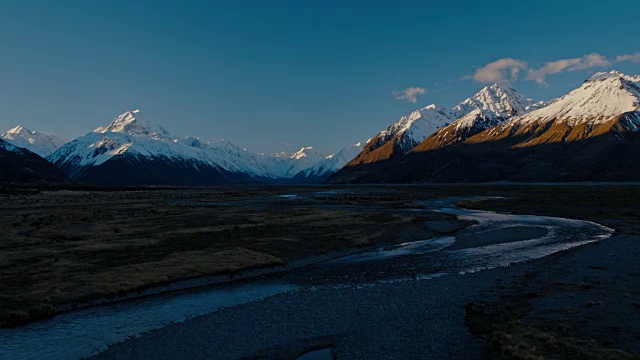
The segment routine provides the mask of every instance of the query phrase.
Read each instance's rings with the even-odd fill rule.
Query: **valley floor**
[[[591,220],[617,230],[613,237],[524,264],[461,276],[455,275],[429,280],[362,289],[304,292],[222,310],[117,345],[100,356],[105,357],[210,357],[208,345],[214,340],[227,345],[230,353],[271,356],[289,349],[295,355],[309,348],[334,347],[334,354],[347,358],[395,357],[401,354],[432,354],[434,358],[514,358],[635,359],[640,352],[638,308],[640,301],[640,266],[638,260],[640,249],[639,187],[631,185],[441,185],[409,186],[293,187],[253,187],[206,189],[171,189],[143,191],[56,191],[11,193],[0,197],[1,228],[7,232],[0,245],[0,309],[5,320],[17,323],[52,314],[60,305],[112,296],[202,275],[225,274],[225,278],[256,268],[279,270],[302,259],[314,259],[372,246],[421,239],[461,229],[468,224],[440,212],[413,213],[414,201],[453,196],[496,196],[504,198],[463,202],[464,207]],[[249,328],[238,328],[244,319],[256,325]],[[331,334],[342,338],[339,348]],[[265,344],[281,344],[269,349]],[[336,330],[327,336],[326,328]]]
[[[404,191],[387,188],[357,188],[345,194],[341,188],[307,187],[248,186],[198,189],[151,189],[142,191],[12,190],[0,196],[0,228],[4,230],[0,242],[0,322],[10,326],[50,316],[61,310],[82,306],[156,288],[181,280],[201,278],[206,275],[218,275],[213,281],[221,281],[256,272],[280,271],[298,262],[308,262],[365,247],[432,237],[441,233],[462,228],[466,225],[452,216],[438,213],[419,214],[406,207],[411,201],[428,197],[419,189]],[[430,229],[423,226],[426,220],[436,220],[438,225]]]

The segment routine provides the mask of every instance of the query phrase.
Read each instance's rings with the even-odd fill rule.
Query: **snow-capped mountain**
[[[460,103],[452,109],[446,109],[432,104],[409,115],[401,118],[387,129],[381,132],[368,142],[361,153],[348,165],[352,166],[363,163],[369,163],[384,160],[407,153],[429,138],[434,139],[427,145],[430,149],[461,141],[481,131],[498,124],[510,118],[524,113],[529,109],[533,109],[533,101],[524,98],[514,90],[508,82],[502,82],[484,88],[474,95]]]
[[[504,122],[512,118],[544,106],[543,102],[533,104],[532,100],[524,98],[507,82],[501,82],[484,88],[455,107],[453,111],[457,119],[449,125],[433,133],[416,146],[414,151],[432,150],[464,141],[473,135]]]
[[[343,167],[350,161],[356,157],[362,150],[362,143],[359,142],[353,145],[345,147],[321,160],[317,162],[312,166],[297,173],[294,179],[300,182],[319,182],[328,178]]]
[[[327,157],[327,154],[312,146],[304,147],[292,154],[281,152],[269,157],[264,158],[266,166],[271,172],[275,178],[284,179],[290,179],[297,175],[301,171],[313,166]]]
[[[40,156],[27,149],[16,146],[0,138],[0,182],[23,181],[64,181],[68,179],[61,171]]]
[[[349,164],[369,163],[388,159],[396,154],[403,154],[409,151],[428,136],[437,130],[450,124],[455,118],[454,113],[450,110],[433,104],[418,110],[417,110],[406,116],[404,116],[369,140],[365,145],[362,150]]]
[[[75,180],[88,182],[112,184],[208,185],[207,184],[241,182],[275,178],[259,156],[244,150],[226,141],[204,143],[194,138],[179,139],[169,133],[166,129],[147,120],[138,109],[125,112],[114,119],[108,126],[99,128],[66,144],[49,156],[48,160],[55,164]]]
[[[503,117],[510,117],[521,113],[529,106],[533,104],[532,100],[523,97],[513,88],[509,82],[505,81],[483,88],[476,94],[457,105],[452,109],[458,119],[475,111],[483,114],[488,118]]]
[[[215,164],[229,171],[237,173],[245,173],[258,180],[262,180],[277,179],[279,175],[274,172],[271,162],[263,156],[248,151],[226,140],[222,140],[210,142],[203,142],[196,138],[188,137],[175,140],[175,141],[186,145],[193,148],[201,149],[206,158]]]
[[[48,156],[68,141],[51,134],[47,134],[36,131],[32,131],[22,126],[18,125],[2,134],[1,137],[12,144],[18,147],[25,148],[43,157]]]
[[[513,119],[501,125],[484,132],[472,138],[469,142],[483,142],[508,136],[513,138],[517,136],[523,139],[517,146],[529,146],[547,143],[581,140],[597,136],[610,132],[615,132],[619,138],[626,132],[640,132],[640,88],[634,83],[640,81],[640,76],[629,76],[616,71],[597,73],[585,81],[580,88],[574,90],[545,107]]]
[[[455,113],[447,109],[438,107],[435,103],[424,108],[414,111],[410,115],[401,117],[398,121],[387,128],[378,134],[378,143],[385,143],[395,138],[397,143],[404,152],[408,151],[438,129],[449,124],[455,117]]]
[[[287,181],[303,170],[311,167],[326,158],[326,154],[313,147],[304,147],[293,154],[280,153],[270,156],[252,153],[226,140],[205,142],[193,137],[179,138],[171,134],[164,128],[147,120],[138,109],[119,114],[109,125],[97,129],[66,144],[46,158],[58,166],[73,179],[86,182],[110,184],[205,185],[219,183],[252,182],[270,182]]]
[[[640,160],[640,87],[635,83],[640,82],[640,76],[630,76],[613,71],[595,74],[585,81],[580,87],[549,103],[524,106],[524,114],[520,114],[456,143],[448,143],[441,147],[424,147],[424,142],[396,161],[363,166],[347,167],[338,172],[331,180],[337,182],[461,182],[506,181],[550,182],[557,181],[640,181],[640,169],[637,165]]]

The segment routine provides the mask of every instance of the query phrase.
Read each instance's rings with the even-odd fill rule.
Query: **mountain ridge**
[[[386,160],[395,157],[400,157],[412,150],[427,138],[446,129],[445,133],[441,133],[441,137],[445,143],[459,141],[468,137],[470,133],[474,134],[525,110],[534,103],[530,100],[524,98],[515,91],[508,82],[500,82],[483,88],[451,109],[446,109],[433,104],[413,112],[409,116],[404,116],[371,139],[360,154],[346,165],[350,166]]]
[[[18,125],[1,134],[0,137],[12,144],[18,147],[25,148],[43,157],[47,156],[69,141],[54,135],[31,130],[21,125]]]
[[[63,182],[68,180],[66,176],[57,168],[35,153],[27,149],[16,146],[0,138],[0,182],[33,181],[42,181]]]
[[[640,157],[640,88],[633,82],[640,80],[640,76],[630,76],[613,71],[606,73],[597,73],[588,79],[578,88],[551,102],[547,106],[532,110],[471,135],[467,138],[437,146],[432,145],[439,132],[427,138],[406,155],[367,166],[360,165],[347,166],[336,173],[328,180],[335,183],[350,182],[360,183],[381,182],[475,182],[498,181],[640,181],[640,172],[634,164]]]
[[[99,183],[104,182],[114,185],[130,182],[140,185],[205,185],[222,183],[253,182],[282,182],[291,180],[300,172],[315,165],[325,159],[327,155],[313,147],[304,147],[292,155],[277,154],[273,156],[266,156],[252,153],[228,141],[205,142],[193,137],[179,138],[171,134],[164,128],[146,119],[140,110],[130,110],[119,115],[106,126],[98,128],[69,142],[46,158],[60,168],[73,180]],[[107,172],[99,167],[137,175],[128,178],[118,174]],[[195,180],[189,180],[185,174],[179,176],[173,172],[189,173]],[[146,169],[157,176],[150,176],[134,166]]]

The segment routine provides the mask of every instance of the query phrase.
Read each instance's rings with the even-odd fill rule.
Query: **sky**
[[[535,100],[551,100],[579,86],[591,73],[616,69],[629,74],[640,74],[640,47],[637,24],[640,2],[623,0],[609,3],[582,1],[372,1],[180,1],[93,1],[0,0],[0,131],[18,125],[73,138],[105,125],[123,111],[140,108],[148,120],[158,123],[177,136],[196,136],[205,141],[225,139],[254,151],[269,153],[312,145],[329,152],[371,137],[401,116],[432,103],[450,108],[494,81],[509,80],[518,91]]]

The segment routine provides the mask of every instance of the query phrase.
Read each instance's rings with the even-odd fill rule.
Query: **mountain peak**
[[[316,152],[312,146],[308,146],[310,147],[303,147],[292,155],[292,156],[289,158],[298,160],[305,157],[308,157],[310,152],[312,151]]]
[[[479,92],[485,91],[494,92],[494,93],[501,92],[516,92],[516,91],[513,87],[509,81],[505,80],[504,81],[498,82],[484,88]]]
[[[25,148],[43,157],[50,155],[54,151],[68,141],[53,135],[36,131],[32,131],[20,125],[18,125],[11,129],[0,135],[0,137],[9,142],[13,145],[18,147]]]
[[[408,136],[408,143],[407,147],[412,147],[421,141],[426,137],[438,129],[449,124],[453,119],[451,110],[443,108],[434,104],[432,104],[414,111],[410,114],[401,118],[379,134],[381,141],[385,141],[398,134],[404,136]]]
[[[533,103],[530,99],[526,99],[519,94],[506,80],[483,88],[476,94],[457,105],[454,110],[459,118],[476,110],[481,111],[486,117],[509,117],[522,114],[527,111],[525,109]]]
[[[140,110],[136,109],[134,110],[126,111],[118,116],[106,127],[100,127],[94,130],[94,132],[103,133],[109,132],[124,133],[131,135],[148,135],[154,138],[161,138],[168,139],[172,137],[163,127],[152,123],[146,119]]]
[[[21,125],[18,125],[13,128],[5,132],[5,133],[1,135],[6,138],[11,136],[12,135],[20,135],[24,134],[33,135],[33,132],[26,128]]]

